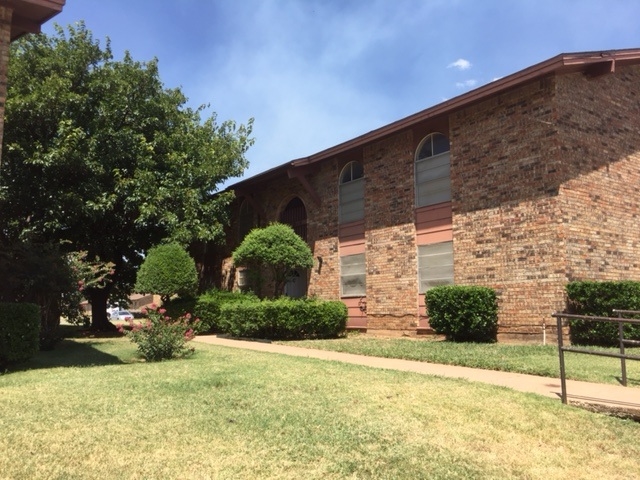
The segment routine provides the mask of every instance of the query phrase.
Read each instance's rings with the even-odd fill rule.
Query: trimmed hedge
[[[426,303],[428,311],[429,323],[436,333],[445,335],[447,340],[459,342],[496,342],[498,324],[497,317],[498,308],[495,291],[487,287],[475,286],[445,285],[432,288],[426,292]]]
[[[220,325],[221,306],[226,303],[259,301],[258,297],[251,293],[245,293],[213,290],[203,294],[197,298],[193,298],[183,299],[179,298],[172,300],[168,303],[163,305],[170,317],[177,318],[187,313],[191,313],[194,318],[200,318],[200,323],[196,331],[197,334],[212,332],[221,332]]]
[[[221,308],[220,327],[223,332],[238,337],[274,339],[336,338],[343,333],[346,327],[347,319],[347,308],[341,301],[324,301],[313,299],[292,299],[284,297],[274,300],[270,300],[229,303],[224,303]]]
[[[640,310],[640,282],[634,281],[612,281],[608,282],[586,281],[577,281],[568,283],[566,289],[568,300],[568,313],[583,315],[612,317],[614,309],[633,310]],[[572,320],[569,322],[570,328],[570,339],[573,344],[582,345],[615,346],[619,344],[618,338],[618,325],[614,323],[598,322],[591,322],[580,320]],[[629,339],[640,340],[640,326],[625,325],[625,338]]]
[[[40,317],[40,310],[37,305],[28,303],[0,303],[0,367],[3,368],[8,365],[21,362],[26,361],[33,357],[39,350],[41,318]]]

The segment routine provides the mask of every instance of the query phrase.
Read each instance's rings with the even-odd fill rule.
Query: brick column
[[[13,9],[8,6],[0,6],[0,167],[1,165],[2,145],[3,139],[4,117],[5,105],[7,89],[7,77],[9,57],[11,25]]]

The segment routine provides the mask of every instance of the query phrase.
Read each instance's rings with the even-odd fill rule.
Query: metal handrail
[[[623,317],[623,315],[640,315],[640,311],[615,309],[613,312],[619,315],[615,317],[591,316],[561,313],[557,312],[551,315],[557,320],[558,343],[559,359],[560,364],[561,396],[563,405],[567,403],[566,375],[564,355],[564,352],[580,353],[601,356],[617,358],[621,359],[621,383],[627,387],[626,360],[640,360],[640,356],[626,354],[624,349],[625,345],[640,345],[640,341],[624,339],[624,324],[631,324],[640,325],[640,319]],[[618,324],[619,334],[619,343],[620,353],[598,351],[584,348],[570,347],[563,346],[562,323],[562,319],[606,322]]]

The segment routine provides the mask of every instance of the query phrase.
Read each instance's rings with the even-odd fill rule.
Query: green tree
[[[58,336],[58,328],[61,315],[74,323],[82,323],[86,318],[80,304],[83,299],[82,292],[86,287],[99,288],[108,284],[112,266],[107,263],[86,261],[86,252],[77,252],[63,253],[61,247],[50,242],[37,243],[22,241],[11,244],[0,241],[0,279],[0,301],[9,302],[26,302],[39,305],[41,318],[41,342],[44,346],[56,340]]]
[[[111,282],[103,288],[88,288],[83,291],[92,304],[92,327],[97,330],[113,329],[106,316],[107,299],[130,294],[135,282],[136,271],[149,248],[171,238],[185,245],[191,241],[213,241],[221,239],[231,192],[217,192],[217,186],[229,178],[240,175],[248,165],[244,154],[253,141],[251,137],[252,120],[238,127],[232,120],[217,124],[215,114],[202,121],[203,105],[195,110],[185,106],[187,100],[180,89],[166,89],[160,80],[157,60],[137,62],[126,52],[122,60],[114,61],[108,40],[103,48],[82,23],[65,30],[57,26],[57,35],[31,35],[12,44],[0,184],[0,209],[3,213],[2,235],[11,241],[27,237],[67,242],[68,251],[87,251],[87,261],[111,262],[115,266]]]
[[[288,225],[277,223],[273,223],[266,227],[254,229],[246,235],[242,243],[232,254],[235,265],[244,266],[257,270],[265,269],[270,272],[274,285],[274,296],[279,296],[283,294],[285,285],[291,278],[292,272],[298,268],[311,268],[313,264],[313,255],[307,243]]]
[[[148,253],[137,274],[135,290],[140,293],[150,293],[160,295],[164,304],[168,303],[172,296],[189,297],[195,295],[198,284],[198,278],[195,261],[183,247],[176,243],[168,243],[151,248]]]

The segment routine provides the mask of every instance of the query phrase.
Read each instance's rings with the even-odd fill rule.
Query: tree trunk
[[[89,293],[92,315],[91,330],[95,331],[104,332],[116,331],[118,329],[109,320],[107,317],[107,303],[110,290],[109,286],[104,288],[97,289],[92,289]]]

